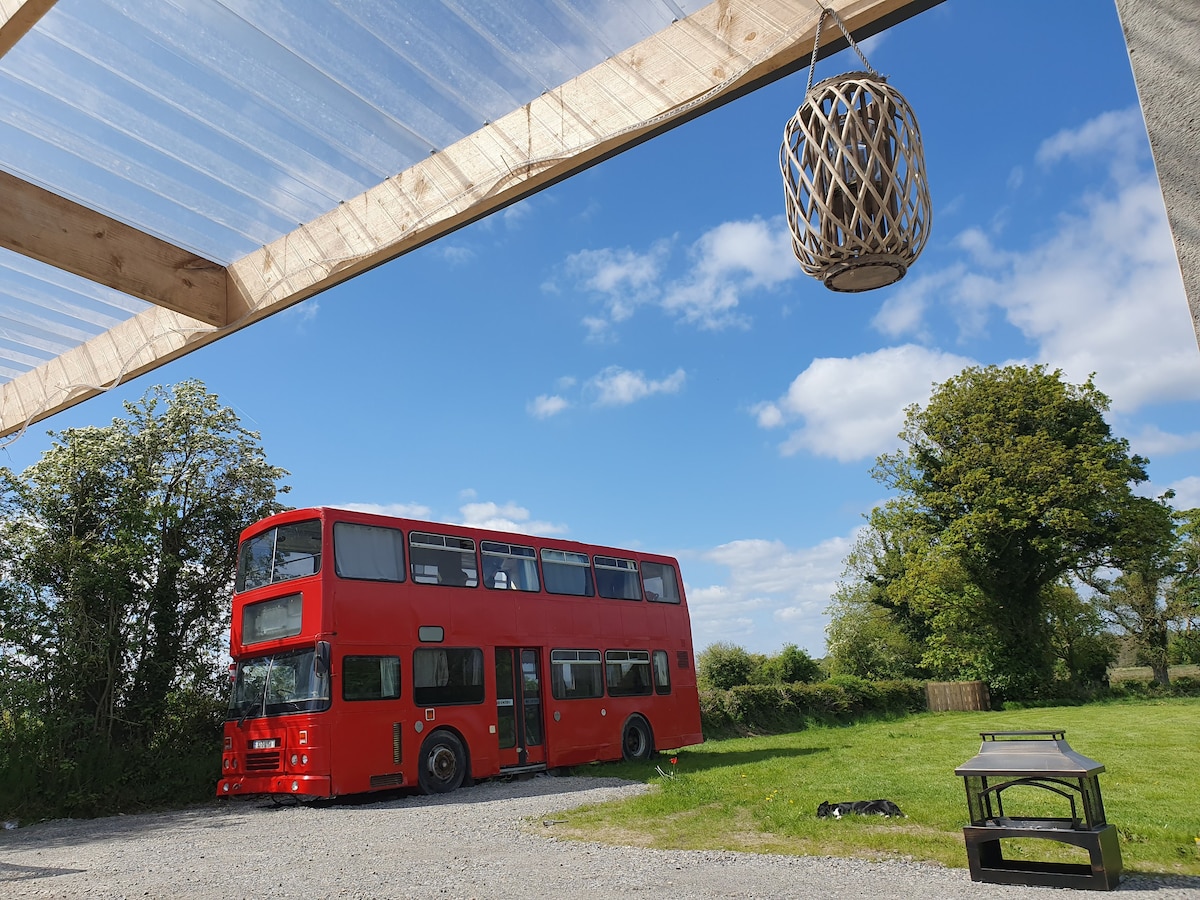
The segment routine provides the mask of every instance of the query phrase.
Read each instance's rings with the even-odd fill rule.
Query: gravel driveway
[[[528,819],[645,790],[645,786],[604,779],[542,777],[522,782],[487,783],[442,797],[411,796],[364,804],[306,808],[252,801],[168,813],[57,821],[0,833],[0,898],[271,898],[587,898],[603,900],[622,898],[905,898],[911,900],[1096,897],[1096,893],[971,883],[966,870],[911,863],[694,851],[661,851],[554,840],[552,825],[530,830]],[[1160,880],[1126,876],[1119,890],[1120,896],[1162,900],[1200,897],[1200,878]]]

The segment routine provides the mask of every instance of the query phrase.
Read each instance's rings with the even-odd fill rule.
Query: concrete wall
[[[1115,0],[1122,24],[1184,282],[1197,339],[1200,343],[1200,2],[1196,0]]]

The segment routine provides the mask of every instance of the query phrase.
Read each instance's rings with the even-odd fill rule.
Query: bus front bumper
[[[258,794],[285,794],[322,797],[331,797],[331,779],[327,776],[297,775],[270,775],[220,779],[216,787],[217,797],[248,796]]]

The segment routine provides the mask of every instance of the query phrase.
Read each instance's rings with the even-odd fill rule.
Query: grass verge
[[[650,763],[596,765],[577,770],[577,774],[620,777],[651,783],[655,789],[640,797],[556,814],[555,836],[610,843],[674,849],[719,849],[799,855],[913,859],[966,867],[961,828],[966,820],[965,787],[953,770],[978,752],[980,731],[1065,729],[1071,748],[1106,765],[1100,781],[1108,821],[1118,826],[1125,870],[1149,874],[1200,875],[1200,773],[1193,763],[1200,720],[1200,699],[1185,698],[983,713],[923,713],[902,719],[836,728],[815,728],[790,734],[719,741],[664,754]],[[902,819],[866,818],[818,819],[815,812],[821,800],[893,799],[908,816]],[[1005,857],[1086,863],[1086,853],[1054,841],[1004,841]],[[656,765],[674,777],[659,776]]]

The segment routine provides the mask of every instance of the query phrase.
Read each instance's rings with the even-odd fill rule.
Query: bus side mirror
[[[318,677],[323,677],[327,676],[330,670],[330,645],[328,641],[318,641],[316,644],[314,660],[314,671]]]

